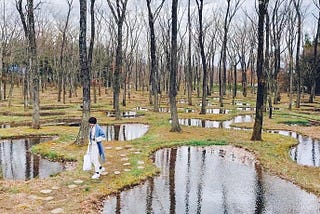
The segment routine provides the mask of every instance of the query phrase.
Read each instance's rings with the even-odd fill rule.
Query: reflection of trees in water
[[[201,162],[200,171],[200,175],[197,190],[197,213],[201,213],[202,199],[202,189],[204,184],[203,180],[203,176],[204,176],[206,169],[205,171],[206,165],[205,161],[206,159],[206,149],[203,149],[201,156]]]
[[[256,174],[256,183],[255,185],[256,189],[255,193],[256,193],[255,213],[258,214],[262,213],[264,209],[264,193],[263,180],[262,167],[258,164],[256,162],[255,166]]]
[[[169,192],[170,210],[170,214],[175,214],[176,199],[175,196],[175,168],[176,164],[177,148],[172,148],[171,150],[170,157],[169,174]]]
[[[51,162],[47,160],[41,159],[41,157],[37,155],[32,154],[30,150],[31,147],[36,144],[38,144],[43,140],[40,138],[30,138],[32,139],[9,140],[5,140],[0,143],[0,171],[2,177],[6,179],[21,180],[27,180],[38,177],[42,176],[42,178],[47,177],[60,171],[63,169],[62,164],[55,162]]]
[[[191,187],[190,180],[190,173],[191,163],[190,159],[191,161],[191,156],[190,147],[188,147],[187,162],[187,167],[186,182],[186,186],[185,199],[184,199],[186,207],[185,208],[185,213],[187,214],[189,213],[189,209],[190,205],[189,204]]]

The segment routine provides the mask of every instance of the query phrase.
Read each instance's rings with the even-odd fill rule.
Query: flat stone
[[[132,169],[127,169],[127,168],[123,170],[126,172],[132,171],[130,170]]]
[[[133,147],[133,146],[128,144],[128,145],[123,146],[127,149],[129,149]]]
[[[111,150],[113,148],[111,147],[105,147],[105,150]]]
[[[121,161],[128,161],[130,159],[128,158],[121,158]]]
[[[57,190],[61,188],[57,186],[54,186],[50,189]]]
[[[105,171],[100,174],[102,175],[108,175],[109,173]]]
[[[81,180],[77,180],[73,181],[75,184],[82,184],[84,182]]]
[[[76,184],[70,184],[72,185],[68,185],[69,190],[70,189],[73,189],[79,186],[75,185]]]
[[[132,153],[136,154],[141,154],[141,152],[139,151],[136,151]]]
[[[123,166],[130,166],[132,164],[128,163],[124,163]]]
[[[36,195],[31,195],[29,196],[28,197],[28,198],[34,200],[38,200],[42,198],[43,197],[40,197]]]
[[[51,210],[51,213],[56,214],[62,213],[65,211],[61,208],[57,208],[53,210]]]
[[[47,197],[42,198],[42,200],[47,201],[53,200],[54,198],[55,197],[49,196]]]
[[[118,150],[122,150],[124,148],[120,147],[117,147],[114,149]]]
[[[126,154],[120,154],[120,157],[126,157],[128,155]]]
[[[114,174],[118,175],[122,172],[119,171],[114,171]]]
[[[139,160],[140,161],[137,161],[138,166],[139,165],[141,165],[145,164],[144,161]]]
[[[140,169],[144,169],[146,167],[142,166],[139,166],[136,168]]]
[[[52,192],[52,190],[50,189],[47,189],[39,191],[44,194],[48,194]]]

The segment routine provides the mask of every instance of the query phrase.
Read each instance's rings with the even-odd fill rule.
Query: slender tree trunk
[[[181,128],[179,122],[176,103],[177,87],[176,89],[177,67],[178,64],[177,59],[177,14],[178,0],[172,0],[172,32],[171,37],[172,35],[171,46],[171,60],[170,81],[170,85],[169,94],[171,117],[172,121],[171,126],[171,130],[169,131],[176,132],[181,132]]]
[[[296,11],[298,21],[297,26],[297,38],[296,57],[296,68],[295,68],[297,75],[297,82],[298,80],[297,89],[297,94],[296,107],[299,108],[300,108],[301,98],[301,84],[302,80],[301,79],[300,60],[300,55],[301,37],[301,32],[302,34],[301,25],[301,21],[302,23],[301,16],[301,0],[293,0],[293,1]]]
[[[316,74],[316,77],[320,76],[317,73],[317,72],[319,68],[318,57],[318,50],[317,52],[319,39],[320,29],[320,12],[319,12],[318,16],[317,25],[317,29],[314,42],[314,49],[313,53],[314,57],[313,60],[313,74]],[[309,101],[311,103],[315,102],[314,101],[315,95],[316,83],[316,79],[318,78],[312,78],[313,83],[312,85]],[[319,10],[320,10],[320,8],[318,8]],[[320,1],[319,4],[320,6]]]
[[[198,39],[201,57],[202,63],[203,73],[202,92],[202,104],[200,114],[206,114],[206,110],[207,86],[207,71],[206,58],[204,48],[203,28],[202,19],[203,4],[203,0],[196,0],[197,5],[198,9],[199,17],[199,35]]]
[[[191,46],[191,36],[192,32],[191,19],[190,4],[190,0],[188,0],[188,51],[187,56],[188,60],[188,67],[186,72],[187,86],[188,104],[188,105],[192,105],[192,93],[193,89],[192,82],[192,69]]]
[[[32,113],[32,128],[37,129],[41,128],[40,127],[40,109],[39,88],[39,75],[37,57],[37,50],[36,41],[35,28],[34,15],[34,11],[33,0],[28,0],[27,3],[27,7],[28,13],[27,17],[29,29],[28,37],[29,45],[29,68],[31,69],[32,91],[33,110]]]
[[[150,72],[151,88],[150,92],[153,97],[154,112],[158,112],[159,110],[159,87],[158,82],[159,80],[158,63],[157,54],[156,56],[157,50],[155,32],[154,26],[155,18],[150,6],[151,2],[151,0],[147,0],[148,16],[149,25],[150,31],[150,47],[151,65]],[[157,10],[160,9],[164,1],[163,0],[160,6]]]
[[[115,111],[115,116],[116,120],[120,120],[121,119],[120,110],[119,100],[120,90],[120,83],[122,64],[123,55],[122,46],[122,36],[123,38],[122,29],[126,13],[126,8],[128,0],[117,0],[117,5],[114,7],[110,0],[107,0],[110,9],[117,24],[117,37],[116,58],[116,62],[113,81],[113,90],[114,88],[113,97],[113,103]]]
[[[265,14],[267,13],[268,1],[269,0],[259,0],[259,7],[258,34],[258,43],[257,64],[258,89],[256,101],[256,113],[254,125],[251,140],[256,141],[261,141],[262,139],[262,130],[263,120],[264,104],[265,80],[265,76],[263,68],[264,64],[263,50],[264,44],[264,24]]]
[[[89,126],[88,122],[90,115],[90,86],[91,78],[90,71],[88,65],[88,60],[86,40],[86,35],[87,23],[86,25],[87,17],[87,1],[85,0],[80,0],[80,22],[79,45],[79,52],[80,66],[80,70],[82,78],[83,95],[82,116],[81,126],[80,127],[78,136],[76,140],[76,143],[82,145],[88,142]]]

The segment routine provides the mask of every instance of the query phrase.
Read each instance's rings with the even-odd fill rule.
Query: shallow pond
[[[254,158],[251,154],[241,149],[229,146],[218,147],[184,147],[158,150],[155,154],[155,165],[161,169],[160,175],[149,179],[145,183],[111,197],[104,202],[103,213],[107,214],[114,213],[133,213],[137,214],[144,213],[249,213],[301,213],[318,214],[320,211],[320,203],[317,197],[302,190],[293,184],[273,176],[263,173],[259,165],[255,163]]]
[[[194,126],[206,128],[231,128],[231,124],[236,123],[251,122],[253,121],[253,117],[250,115],[239,115],[241,116],[237,116],[230,120],[224,121],[216,121],[201,119],[194,119],[190,118],[186,119],[179,119],[179,124],[187,126]]]
[[[31,153],[30,149],[33,145],[49,140],[46,138],[26,138],[28,139],[4,140],[0,140],[0,175],[3,179],[20,180],[28,180],[34,178],[46,178],[52,175],[56,174],[60,172],[64,169],[64,165],[59,162],[54,162],[44,159],[37,155]]]
[[[142,124],[120,124],[116,125],[102,126],[106,133],[106,140],[109,141],[114,140],[123,141],[132,140],[141,137],[148,131],[149,127],[148,125]]]
[[[284,130],[277,131],[273,130],[268,132],[277,133],[286,136],[290,136],[296,139],[297,139],[298,143],[297,146],[293,147],[290,151],[290,157],[298,163],[298,164],[303,165],[311,166],[320,167],[320,144],[319,140],[311,138],[311,137],[301,135],[295,132],[289,131],[282,131]]]

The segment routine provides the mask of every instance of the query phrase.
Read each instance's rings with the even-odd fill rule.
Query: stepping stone
[[[126,157],[128,155],[126,154],[120,154],[120,157]]]
[[[57,190],[61,188],[57,186],[54,186],[50,189],[55,190]]]
[[[109,173],[105,171],[100,174],[102,175],[108,175]]]
[[[136,168],[140,169],[144,169],[146,167],[142,166],[139,166]]]
[[[141,154],[141,152],[139,151],[136,151],[132,153],[136,154]]]
[[[121,158],[121,161],[128,161],[130,159],[128,158]]]
[[[52,190],[50,189],[47,189],[39,191],[44,194],[48,194],[52,192]]]
[[[115,149],[118,151],[124,149],[121,147],[116,147]]]
[[[57,208],[53,210],[51,210],[51,213],[56,214],[62,213],[65,211],[61,208]]]
[[[140,160],[138,161],[137,162],[138,165],[143,165],[144,163],[145,162]]]
[[[114,171],[114,174],[118,175],[122,172],[119,171]]]
[[[31,195],[29,196],[28,197],[28,198],[34,200],[39,200],[43,198],[36,195]]]
[[[123,166],[130,166],[132,164],[128,163],[124,163]]]
[[[78,185],[72,184],[70,185],[68,185],[69,190],[70,189],[73,189],[77,187],[78,187]]]
[[[81,180],[77,180],[73,181],[75,184],[82,184],[84,182]]]
[[[111,147],[105,147],[105,150],[111,150],[113,148]]]
[[[42,200],[47,201],[53,200],[54,198],[55,197],[49,196],[47,197],[42,198]]]
[[[125,172],[127,172],[131,171],[131,169],[124,169]]]

